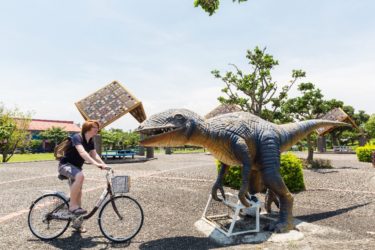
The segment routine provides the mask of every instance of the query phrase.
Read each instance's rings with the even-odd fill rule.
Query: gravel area
[[[84,224],[89,231],[81,236],[69,229],[57,239],[47,242],[40,241],[31,234],[27,225],[27,214],[30,203],[46,190],[55,190],[68,191],[68,185],[56,178],[57,162],[16,163],[0,165],[0,197],[1,201],[0,212],[0,249],[106,249],[115,248],[138,249],[263,249],[371,249],[375,244],[375,169],[368,163],[359,163],[354,155],[315,154],[316,158],[330,159],[335,168],[315,171],[304,170],[305,181],[307,190],[295,195],[294,215],[298,219],[328,229],[306,234],[304,240],[285,243],[276,243],[268,242],[231,246],[220,246],[199,232],[193,225],[203,213],[212,184],[217,176],[213,156],[203,154],[156,155],[157,159],[141,163],[111,164],[118,175],[126,174],[131,176],[132,182],[130,196],[136,198],[144,209],[145,219],[142,230],[129,244],[117,245],[111,244],[102,236],[97,223],[97,214]],[[91,208],[100,196],[104,183],[104,172],[92,166],[85,165],[84,170],[86,177],[83,200],[85,208]],[[298,153],[300,157],[305,157],[305,153]]]

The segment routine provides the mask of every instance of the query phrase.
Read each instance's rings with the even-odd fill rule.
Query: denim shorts
[[[73,181],[74,181],[76,175],[82,171],[81,169],[77,167],[70,163],[61,164],[61,162],[58,166],[58,170],[59,174],[64,176],[68,178]]]

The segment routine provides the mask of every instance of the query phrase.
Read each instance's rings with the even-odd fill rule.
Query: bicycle
[[[87,215],[82,215],[78,216],[73,214],[69,211],[69,198],[62,192],[52,192],[44,194],[31,203],[28,218],[28,225],[33,235],[43,240],[51,240],[57,238],[65,232],[72,221],[74,228],[79,228],[84,220],[90,219],[100,208],[98,219],[99,228],[104,236],[109,240],[118,243],[122,243],[130,240],[138,234],[142,227],[144,218],[142,207],[135,199],[123,194],[129,192],[130,180],[129,176],[114,176],[114,172],[111,168],[107,168],[106,176],[107,184],[95,206]]]

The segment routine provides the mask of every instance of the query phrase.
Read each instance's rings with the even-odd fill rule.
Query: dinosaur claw
[[[246,198],[247,198],[246,196],[248,192],[247,191],[246,186],[245,188],[241,188],[239,192],[239,199],[244,206],[246,207],[250,207],[250,204]]]
[[[246,199],[251,200],[251,195],[248,193],[246,193],[245,196]]]
[[[224,199],[225,199],[225,195],[224,190],[222,186],[222,185],[215,183],[213,187],[212,188],[211,194],[212,198],[216,201],[222,201],[222,199],[218,198],[217,194],[217,190],[220,190],[221,193]]]
[[[264,228],[265,231],[269,231],[277,233],[286,233],[295,228],[294,225],[286,222],[275,222],[270,224],[265,227]]]
[[[224,200],[226,200],[226,198],[224,190],[222,186],[220,186],[219,189]]]

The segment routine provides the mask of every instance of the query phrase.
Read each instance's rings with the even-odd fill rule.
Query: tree
[[[214,14],[217,9],[219,8],[220,0],[194,0],[194,6],[196,7],[201,6],[203,10],[207,12],[210,16]],[[237,2],[239,3],[247,1],[248,0],[232,0],[232,2]]]
[[[131,147],[135,147],[139,145],[140,138],[140,134],[139,133],[129,132],[127,134],[127,146]]]
[[[349,142],[353,145],[355,140],[358,138],[359,134],[353,130],[345,130],[341,132],[340,139],[341,144],[346,145],[350,144],[349,143]]]
[[[279,109],[283,103],[287,98],[287,94],[290,89],[297,80],[305,76],[305,72],[301,70],[292,70],[292,79],[288,85],[283,86],[280,92],[276,95],[278,88],[277,83],[272,80],[271,71],[274,67],[278,65],[278,61],[273,58],[273,56],[265,53],[266,48],[262,49],[256,47],[253,51],[247,50],[246,58],[248,59],[251,66],[251,72],[248,74],[242,72],[235,64],[230,64],[235,68],[235,72],[228,71],[223,77],[218,70],[213,70],[211,73],[217,78],[221,79],[226,85],[222,90],[226,97],[221,96],[217,99],[224,104],[237,104],[244,111],[252,113],[270,121],[277,121],[283,119],[282,114]]]
[[[28,130],[30,121],[30,114],[21,112],[16,108],[12,110],[6,108],[0,103],[0,151],[2,155],[2,162],[7,162],[13,155],[15,151],[18,147],[23,147],[27,144],[28,140],[29,134]]]
[[[63,128],[59,127],[52,127],[40,133],[40,138],[48,140],[53,143],[53,148],[58,144],[65,138],[69,135],[68,134]]]
[[[122,131],[124,130],[111,128],[110,130],[102,130],[101,133],[103,145],[104,149],[123,149],[129,147],[134,147],[138,145],[140,140],[140,136],[138,133],[130,132],[126,132]]]
[[[308,82],[299,84],[298,89],[302,95],[298,97],[291,98],[284,103],[282,107],[283,112],[287,114],[295,121],[300,121],[310,119],[316,119],[326,113],[330,110],[336,105],[340,105],[342,102],[333,99],[333,100],[326,101],[322,98],[324,97],[320,89],[316,88],[313,83]],[[311,133],[313,134],[308,135],[306,139],[307,140],[308,154],[307,160],[310,164],[313,160],[313,146],[316,139],[316,133]]]
[[[114,134],[109,131],[103,129],[100,133],[102,138],[102,142],[104,150],[112,149],[113,145],[115,141]]]
[[[365,128],[367,132],[371,138],[375,138],[375,114],[373,114],[366,123],[365,126]]]
[[[42,149],[43,141],[39,139],[32,139],[31,141],[30,139],[29,147],[31,151],[31,152],[36,153],[34,152],[38,152]]]

